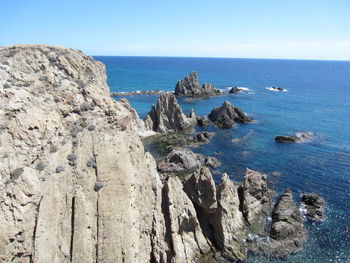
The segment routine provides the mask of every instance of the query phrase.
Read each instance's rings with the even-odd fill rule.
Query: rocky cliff
[[[265,176],[247,169],[244,183],[240,186],[233,183],[227,175],[223,176],[221,184],[216,187],[209,169],[200,166],[192,175],[180,181],[179,177],[161,176],[157,173],[157,165],[152,156],[146,152],[140,138],[147,133],[144,123],[125,100],[115,101],[110,96],[103,64],[98,62],[76,50],[50,46],[27,45],[0,48],[0,155],[2,159],[0,166],[0,262],[31,263],[92,262],[96,263],[133,262],[198,262],[202,257],[217,251],[224,257],[233,260],[244,260],[247,250],[245,243],[246,235],[259,214],[267,215],[266,207],[270,205]],[[174,102],[171,95],[166,95],[164,109],[171,109],[165,105]],[[164,116],[164,128],[172,127]],[[297,230],[302,228],[302,223],[298,221]],[[295,237],[286,236],[287,243]]]

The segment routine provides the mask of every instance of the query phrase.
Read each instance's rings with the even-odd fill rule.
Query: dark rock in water
[[[145,119],[145,124],[147,128],[162,133],[178,131],[185,131],[190,129],[193,127],[196,117],[190,118],[186,117],[182,111],[173,93],[162,93],[158,99],[156,108],[152,104],[151,110],[148,114]]]
[[[209,115],[208,116],[209,118],[217,127],[222,128],[231,128],[237,123],[235,122],[247,123],[252,122],[252,119],[250,118],[241,110],[239,108],[232,105],[227,101],[225,101],[222,106],[213,109]]]
[[[207,116],[202,116],[204,117],[197,116],[197,124],[201,127],[205,127],[209,125],[210,125],[210,121]]]
[[[287,136],[277,136],[275,137],[275,141],[279,143],[300,143],[305,142],[309,140],[313,137],[313,133],[311,132],[300,132]]]
[[[189,76],[187,76],[183,79],[177,82],[175,89],[175,95],[185,96],[202,97],[219,95],[220,94],[220,90],[216,89],[213,84],[210,84],[204,83],[201,89],[200,86],[198,79],[198,75],[197,72],[191,72]]]
[[[182,148],[174,148],[158,165],[158,170],[162,172],[182,172],[188,170],[193,170],[197,168],[201,165],[201,163],[197,155],[192,152],[192,151]]]
[[[220,166],[221,164],[217,158],[211,156],[207,156],[209,157],[206,157],[204,161],[204,165],[210,168],[215,168]]]
[[[271,195],[268,189],[267,184],[267,175],[258,172],[247,168],[245,173],[243,187],[243,214],[248,225],[252,233],[257,234],[261,234],[265,231],[265,227],[268,217],[270,213],[272,204]]]
[[[301,204],[305,207],[306,211],[306,216],[311,220],[319,222],[323,221],[325,216],[325,200],[315,193],[307,193],[301,195]]]
[[[281,248],[277,250],[274,254],[281,256],[285,256],[291,253],[295,253],[301,250],[306,240],[307,236],[307,232],[304,225],[304,221],[301,213],[298,207],[293,200],[292,196],[292,192],[290,190],[286,190],[281,196],[275,206],[272,213],[272,223],[270,235],[272,239],[280,242]]]
[[[241,90],[237,87],[232,87],[229,92],[229,93],[234,94],[236,94],[240,92]]]

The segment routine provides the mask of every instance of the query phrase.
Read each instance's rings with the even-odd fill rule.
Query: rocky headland
[[[24,45],[0,48],[0,155],[3,160],[0,165],[0,261],[17,263],[76,262],[106,263],[113,262],[199,262],[203,259],[243,261],[249,251],[270,256],[284,257],[301,250],[307,235],[301,215],[290,191],[283,193],[275,205],[267,183],[267,176],[247,168],[243,182],[233,182],[227,174],[223,174],[220,184],[216,185],[209,168],[216,161],[207,157],[200,157],[186,149],[173,148],[162,164],[156,162],[153,156],[145,151],[142,138],[155,132],[165,134],[185,131],[197,123],[198,119],[193,112],[189,116],[185,116],[172,93],[161,94],[157,104],[143,122],[125,99],[117,101],[111,98],[107,84],[104,65],[76,50],[44,45]],[[223,127],[228,127],[235,122],[250,122],[249,117],[226,102],[222,108],[214,112],[212,122],[223,121]],[[194,142],[206,143],[210,138],[210,134],[199,133],[192,136]],[[183,177],[160,173],[161,168],[173,172],[188,171]],[[306,197],[304,203],[318,205],[314,198]],[[268,246],[260,240],[270,239]]]

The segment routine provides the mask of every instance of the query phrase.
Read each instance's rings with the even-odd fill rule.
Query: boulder
[[[225,101],[220,107],[214,108],[208,116],[209,118],[217,127],[222,128],[231,128],[238,122],[244,123],[248,123],[252,121],[252,119],[248,117],[247,116],[244,112],[237,107],[232,105],[227,101]]]
[[[144,121],[147,128],[154,131],[162,133],[178,131],[185,131],[191,129],[194,125],[195,117],[188,118],[182,111],[173,93],[163,93],[159,96],[156,107],[152,104],[151,110],[146,117]]]
[[[275,137],[275,141],[279,143],[300,143],[309,141],[313,136],[314,134],[311,132],[299,132],[294,134],[286,136],[277,136]]]
[[[237,87],[232,87],[229,92],[229,93],[234,94],[236,94],[240,92],[241,90]]]
[[[301,195],[301,203],[302,205],[306,210],[305,216],[306,215],[308,219],[319,222],[324,221],[325,213],[325,200],[315,193],[306,193]]]
[[[201,88],[198,80],[198,76],[197,72],[191,72],[189,76],[187,76],[183,79],[178,81],[175,88],[175,95],[184,96],[200,97],[213,96],[220,94],[219,90],[215,88],[213,84],[204,83]]]
[[[258,172],[247,168],[245,173],[243,185],[243,214],[247,223],[250,228],[252,233],[260,234],[264,232],[267,219],[270,213],[272,204],[271,195],[268,189],[267,184],[267,175]]]
[[[189,170],[193,170],[197,168],[201,165],[201,163],[199,159],[199,156],[195,154],[191,151],[187,149],[183,148],[174,148],[158,165],[158,170],[162,172],[183,172]]]

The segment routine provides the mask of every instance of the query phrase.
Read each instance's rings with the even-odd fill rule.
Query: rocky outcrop
[[[230,179],[227,174],[224,174],[221,179],[221,183],[217,188],[218,207],[214,224],[214,237],[215,243],[219,248],[221,250],[224,257],[230,260],[244,260],[246,256],[246,248],[244,244],[245,236],[245,226],[242,213],[240,210],[240,202],[238,193],[238,189]]]
[[[246,221],[251,230],[251,232],[255,234],[259,234],[263,233],[265,229],[266,221],[270,213],[272,204],[271,195],[268,189],[267,184],[267,176],[256,171],[251,170],[247,169],[245,173],[242,191],[243,193],[243,213]]]
[[[315,193],[306,193],[301,195],[301,203],[303,207],[306,211],[305,216],[306,214],[307,218],[313,221],[321,222],[324,221],[325,215],[325,200]]]
[[[203,240],[186,243],[186,260],[176,260],[175,251],[185,243],[178,238],[169,239],[171,231],[167,224],[171,218],[165,205],[164,187],[152,156],[145,152],[139,135],[144,132],[143,123],[126,100],[116,101],[110,97],[104,65],[76,50],[50,46],[30,45],[0,48],[0,155],[3,160],[0,165],[0,262],[78,262],[193,262],[198,255],[207,251],[208,247]],[[193,217],[183,217],[180,229],[185,233],[189,227],[199,228],[193,221]],[[190,240],[189,235],[183,234],[183,240]],[[179,212],[188,207],[177,207]],[[200,240],[200,230],[195,236]]]
[[[220,94],[220,90],[216,89],[213,84],[204,83],[202,87],[200,89],[200,85],[198,80],[198,76],[197,72],[191,72],[189,76],[187,76],[183,79],[177,82],[175,89],[175,95],[183,96],[202,97],[213,96],[218,95]]]
[[[275,206],[272,213],[272,224],[271,228],[270,237],[279,243],[275,243],[276,251],[271,251],[274,256],[283,256],[300,251],[307,237],[307,233],[304,224],[303,218],[301,213],[298,207],[293,200],[292,193],[290,190],[286,190],[281,196]]]
[[[194,125],[195,117],[186,117],[182,111],[173,93],[162,93],[159,97],[156,107],[152,104],[151,110],[146,117],[144,121],[147,128],[154,131],[162,133],[178,131],[185,131],[191,129]]]
[[[217,127],[222,128],[232,128],[237,122],[244,123],[248,123],[252,121],[252,119],[248,117],[247,116],[244,112],[237,107],[232,105],[227,101],[225,101],[220,107],[214,108],[208,116],[209,118]]]
[[[230,94],[236,94],[240,92],[242,90],[237,87],[232,87],[229,91]]]
[[[201,165],[198,155],[195,154],[191,151],[187,149],[183,148],[174,148],[158,165],[158,170],[162,172],[181,172],[191,170],[193,170],[197,168]]]
[[[209,125],[210,125],[210,121],[207,116],[197,116],[197,124],[201,127],[205,127]]]
[[[275,137],[275,141],[279,143],[300,143],[309,141],[315,135],[311,132],[300,132],[287,136],[277,136]]]
[[[191,201],[182,189],[183,185],[178,177],[170,177],[165,184],[164,190],[165,200],[164,206],[169,216],[167,224],[167,232],[171,240],[174,257],[175,262],[198,262],[201,256],[210,252],[212,246],[209,240],[205,238],[198,220],[196,211]]]

